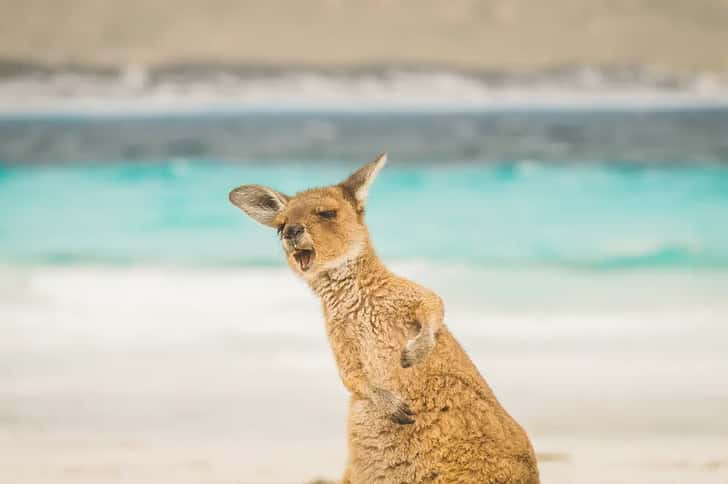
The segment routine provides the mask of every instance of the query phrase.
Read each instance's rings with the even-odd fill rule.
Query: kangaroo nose
[[[304,230],[304,226],[297,224],[287,226],[284,232],[284,238],[289,239],[294,239],[301,235]]]

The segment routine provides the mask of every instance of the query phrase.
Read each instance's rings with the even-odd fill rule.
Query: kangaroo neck
[[[356,256],[337,267],[323,271],[310,280],[309,284],[312,289],[319,297],[328,313],[333,314],[354,312],[362,305],[366,303],[376,291],[386,285],[391,279],[392,275],[381,262],[370,244],[366,243],[361,252]]]

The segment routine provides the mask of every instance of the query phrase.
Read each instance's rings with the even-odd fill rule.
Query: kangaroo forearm
[[[418,323],[424,328],[425,326],[429,327],[429,331],[433,334],[437,333],[442,325],[444,318],[444,306],[441,299],[437,296],[433,294],[429,294],[423,298],[415,312],[415,317]]]
[[[444,317],[444,308],[441,299],[432,293],[428,293],[423,297],[414,313],[417,333],[407,341],[401,357],[401,366],[407,368],[419,362],[431,352],[435,346],[437,333],[442,328]]]
[[[370,385],[367,377],[362,368],[353,366],[345,368],[340,366],[339,369],[340,376],[344,385],[349,392],[360,398],[368,398],[370,393]]]
[[[366,370],[360,355],[352,345],[346,346],[341,345],[335,348],[335,356],[338,367],[340,376],[345,387],[354,395],[360,398],[370,399],[380,390],[385,386],[385,382],[396,372],[403,371],[399,367],[395,358],[391,358],[391,364],[386,364],[382,365],[383,361],[379,360],[380,365],[373,367],[369,367],[369,371]],[[343,352],[340,350],[346,348]]]
[[[363,398],[367,396],[369,392],[369,382],[360,360],[358,348],[352,342],[352,338],[348,335],[344,326],[330,323],[329,330],[329,339],[339,371],[340,377],[344,385],[351,393]]]

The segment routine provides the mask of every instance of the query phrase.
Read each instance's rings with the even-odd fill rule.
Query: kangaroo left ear
[[[273,222],[280,211],[284,209],[289,200],[289,197],[268,187],[257,185],[244,185],[232,190],[229,194],[229,200],[236,206],[241,209],[252,218],[263,225],[274,227]]]
[[[339,185],[352,196],[356,202],[357,206],[357,210],[363,210],[367,198],[369,187],[379,172],[385,165],[387,158],[387,153],[382,153],[373,161],[363,166]]]

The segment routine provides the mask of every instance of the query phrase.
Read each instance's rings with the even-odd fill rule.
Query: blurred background
[[[346,398],[328,345],[318,301],[285,266],[276,234],[248,219],[227,201],[228,190],[243,183],[267,184],[286,193],[337,182],[384,150],[391,159],[372,189],[367,217],[376,247],[389,267],[436,290],[446,301],[446,321],[507,408],[529,431],[539,457],[543,483],[728,483],[728,0],[511,0],[391,1],[0,0],[0,483],[304,483],[340,477],[346,457]]]

